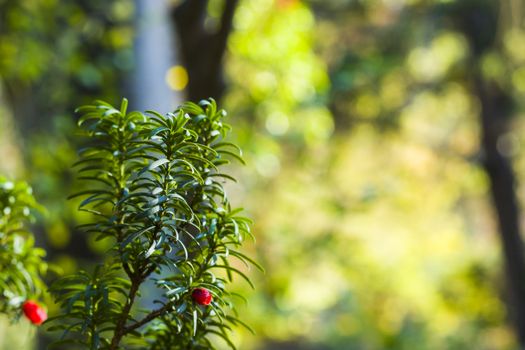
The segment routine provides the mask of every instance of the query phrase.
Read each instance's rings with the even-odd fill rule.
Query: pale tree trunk
[[[177,63],[177,51],[176,38],[172,33],[169,14],[170,8],[169,0],[135,0],[136,6],[136,37],[134,50],[135,62],[135,68],[133,80],[133,93],[130,101],[132,108],[140,110],[153,109],[163,113],[173,110],[180,101],[182,96],[169,88],[165,80],[168,69]]]
[[[134,48],[135,66],[132,79],[132,91],[130,105],[133,109],[142,111],[147,110],[155,110],[162,114],[173,111],[177,105],[181,103],[183,98],[181,92],[171,90],[166,82],[166,72],[177,63],[177,52],[176,37],[171,29],[169,13],[171,7],[168,0],[135,0],[136,8],[136,17],[135,21],[136,35]],[[150,300],[162,298],[162,294],[153,282],[146,282],[142,287]],[[142,301],[142,308],[152,308],[156,306],[151,302]]]
[[[6,99],[1,84],[0,86],[0,167],[0,174],[9,178],[15,178],[21,174],[23,167],[22,155],[20,150],[20,146],[19,142],[20,138],[13,122],[13,116]]]

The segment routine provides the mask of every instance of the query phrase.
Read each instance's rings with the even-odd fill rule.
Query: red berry
[[[30,321],[32,323],[36,325],[41,325],[47,318],[47,314],[45,310],[34,301],[30,300],[27,300],[22,306],[22,308],[25,315]]]
[[[208,290],[204,288],[195,288],[192,293],[192,297],[195,302],[200,305],[208,305],[210,304],[212,300],[212,296],[209,290]]]

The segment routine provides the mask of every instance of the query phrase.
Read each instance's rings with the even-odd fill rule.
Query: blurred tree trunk
[[[239,0],[225,0],[222,15],[216,29],[212,31],[205,27],[208,0],[186,0],[180,5],[174,8],[171,15],[174,25],[174,31],[178,34],[180,56],[189,76],[189,82],[187,88],[187,99],[194,101],[198,101],[202,99],[212,97],[217,101],[221,99],[225,89],[225,84],[223,74],[223,58],[226,50],[228,38],[233,26],[233,17]]]
[[[18,142],[18,131],[13,120],[13,115],[10,110],[10,106],[4,94],[3,86],[0,83],[0,157],[2,161],[0,164],[0,175],[12,178],[18,177],[22,171],[23,164],[22,157]]]
[[[501,146],[503,138],[508,131],[512,119],[513,107],[513,100],[511,95],[495,82],[484,76],[481,69],[481,60],[484,54],[491,50],[498,50],[499,11],[500,2],[493,0],[463,0],[454,9],[457,23],[470,44],[472,54],[470,64],[472,68],[470,83],[473,87],[473,93],[477,96],[481,107],[479,118],[481,129],[481,142],[483,165],[490,180],[490,191],[497,218],[506,271],[508,295],[507,302],[508,313],[514,324],[521,348],[525,349],[525,258],[520,226],[520,213],[516,189],[516,179],[512,169],[512,162]]]
[[[136,11],[135,30],[136,34],[134,45],[135,67],[133,77],[133,97],[130,101],[132,109],[145,110],[157,110],[163,113],[174,109],[181,99],[168,86],[165,81],[166,71],[176,63],[177,49],[171,27],[169,11],[170,7],[169,0],[135,0]]]
[[[521,346],[525,349],[525,261],[520,226],[520,215],[518,201],[515,190],[516,182],[510,159],[503,153],[498,146],[507,130],[509,118],[505,113],[505,106],[509,98],[506,93],[494,85],[478,76],[476,80],[476,87],[481,106],[480,118],[481,128],[481,141],[483,152],[483,164],[490,180],[490,188],[493,202],[497,215],[505,262],[509,293],[509,300],[508,311],[515,324],[517,333]]]

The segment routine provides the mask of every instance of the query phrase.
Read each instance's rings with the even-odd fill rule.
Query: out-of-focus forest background
[[[235,204],[243,206],[255,223],[256,244],[247,243],[246,250],[267,269],[265,274],[250,270],[256,291],[239,282],[237,287],[249,301],[239,307],[240,317],[256,330],[256,336],[241,329],[234,331],[233,340],[242,350],[259,349],[443,349],[510,350],[525,347],[525,264],[522,239],[525,166],[525,4],[519,0],[136,0],[0,0],[0,167],[2,174],[30,181],[36,197],[47,209],[35,228],[39,244],[48,250],[48,258],[67,272],[94,263],[106,247],[74,229],[87,218],[76,211],[77,202],[64,200],[78,184],[70,170],[79,141],[76,134],[74,108],[99,97],[117,105],[121,96],[128,96],[135,108],[168,111],[185,99],[216,98],[228,111],[234,137],[243,147],[247,167],[231,169],[240,180],[228,188]],[[13,327],[3,320],[0,329],[0,349],[44,349],[50,338],[26,323]]]

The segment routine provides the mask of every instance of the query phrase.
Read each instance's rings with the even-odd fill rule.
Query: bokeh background
[[[234,139],[241,144],[248,166],[230,169],[240,181],[229,186],[230,197],[253,219],[257,243],[247,242],[245,250],[263,265],[267,272],[248,271],[257,286],[254,291],[240,281],[235,286],[249,301],[238,306],[240,317],[256,330],[255,336],[241,329],[234,331],[233,340],[242,350],[437,349],[514,350],[525,346],[525,265],[521,235],[525,171],[525,4],[520,0],[115,0],[0,0],[0,171],[8,176],[29,181],[38,200],[47,208],[35,227],[38,244],[48,249],[48,259],[66,272],[92,265],[104,252],[106,247],[74,229],[87,219],[76,211],[76,203],[65,199],[78,184],[71,170],[78,144],[73,108],[98,97],[116,105],[126,95],[135,109],[154,109],[167,113],[183,100],[213,97],[228,111]],[[52,338],[24,322],[16,327],[0,320],[0,349],[44,349]]]

